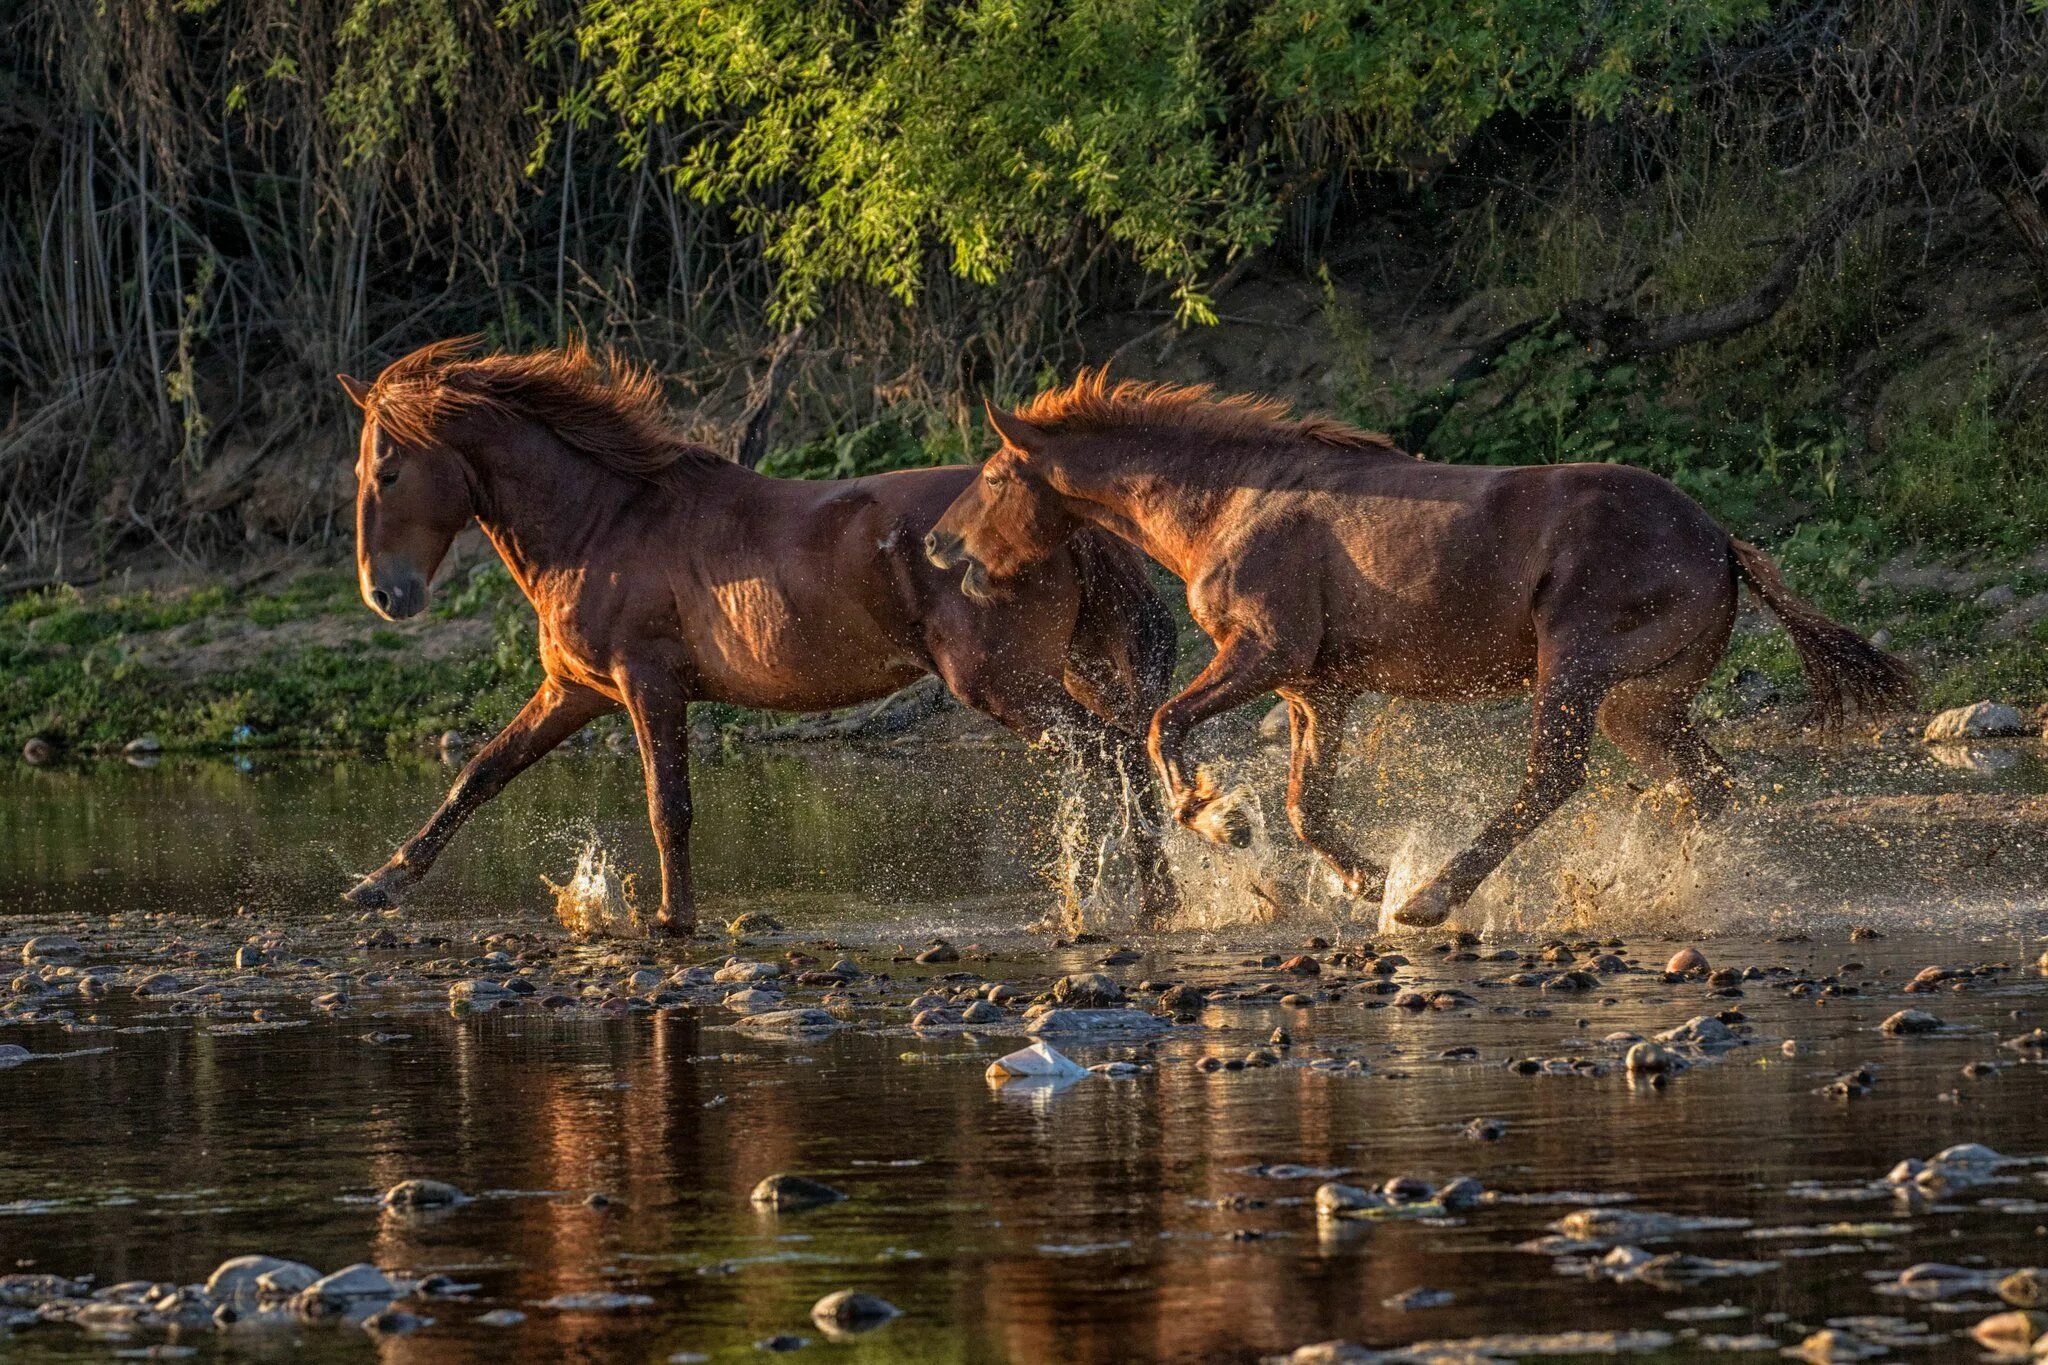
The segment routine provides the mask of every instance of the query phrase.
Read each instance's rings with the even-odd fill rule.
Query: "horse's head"
[[[401,441],[378,420],[378,386],[343,374],[337,378],[364,415],[357,465],[356,527],[359,587],[366,604],[390,621],[416,616],[427,607],[431,581],[454,539],[474,515],[469,476],[458,454],[438,439]]]
[[[924,539],[927,558],[941,570],[968,565],[961,585],[969,597],[982,601],[991,595],[991,586],[1011,579],[1053,555],[1081,525],[1047,477],[1049,434],[1024,419],[989,404],[987,410],[992,429],[1002,438],[1003,446],[984,463],[980,475],[956,499]]]

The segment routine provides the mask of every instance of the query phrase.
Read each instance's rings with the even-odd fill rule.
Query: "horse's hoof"
[[[373,910],[387,909],[397,905],[405,882],[394,876],[391,870],[386,869],[363,879],[354,887],[343,894],[343,899],[360,909]]]
[[[1211,801],[1183,821],[1188,828],[1209,842],[1236,849],[1248,847],[1252,841],[1253,829],[1251,818],[1243,803],[1232,795]]]
[[[663,912],[656,917],[653,927],[655,936],[673,939],[686,940],[696,936],[697,926],[694,917],[687,918],[676,916]]]
[[[1340,878],[1347,894],[1353,898],[1366,901],[1378,901],[1384,898],[1387,881],[1385,871],[1378,869],[1356,870]]]
[[[1439,925],[1449,918],[1454,906],[1448,894],[1441,889],[1431,886],[1425,886],[1414,893],[1393,915],[1395,922],[1408,927],[1427,928]]]

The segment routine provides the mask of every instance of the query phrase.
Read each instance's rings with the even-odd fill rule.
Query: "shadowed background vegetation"
[[[480,633],[470,654],[421,662],[405,638],[295,641],[306,694],[283,696],[247,652],[202,685],[168,672],[149,645],[195,619],[188,582],[216,585],[208,619],[347,612],[346,587],[276,588],[345,549],[353,428],[332,379],[454,332],[520,348],[583,333],[659,364],[705,435],[728,442],[775,352],[789,357],[774,473],[835,476],[977,453],[979,395],[1018,396],[1079,363],[1278,392],[1389,428],[1434,459],[1619,459],[1658,469],[1783,556],[1801,587],[1924,659],[1941,698],[2048,692],[2048,406],[2048,11],[2039,0],[1475,0],[995,0],[955,4],[740,0],[44,0],[0,21],[0,582],[12,597],[0,633],[9,727],[107,740],[145,720],[199,741],[248,732],[309,742],[450,723],[445,706],[410,721],[422,699],[458,685],[481,722],[524,688],[517,623]],[[468,577],[460,613],[507,613],[502,578]],[[1791,663],[1773,636],[1743,637],[1739,661],[1773,672]]]

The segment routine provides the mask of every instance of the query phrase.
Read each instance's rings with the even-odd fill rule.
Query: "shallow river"
[[[1075,944],[1021,931],[1056,906],[1044,865],[1055,794],[1022,756],[992,750],[897,758],[832,751],[698,764],[696,849],[706,922],[764,909],[784,930],[678,947],[565,947],[539,876],[562,878],[592,836],[646,866],[637,765],[606,754],[548,760],[477,820],[402,914],[358,917],[333,897],[428,811],[449,774],[423,762],[112,765],[0,774],[0,986],[32,933],[71,933],[116,984],[103,1000],[62,998],[0,1018],[0,1039],[38,1056],[0,1071],[0,1271],[194,1284],[228,1256],[259,1251],[331,1270],[357,1262],[474,1287],[404,1305],[431,1325],[380,1337],[344,1321],[92,1334],[67,1324],[0,1326],[0,1358],[92,1362],[166,1346],[208,1359],[756,1360],[773,1337],[803,1338],[797,1358],[852,1361],[1252,1361],[1337,1337],[1377,1347],[1514,1334],[1609,1331],[1640,1360],[1766,1359],[1832,1323],[1907,1360],[1976,1359],[1964,1331],[2001,1304],[1987,1282],[1931,1300],[1883,1292],[1906,1266],[1934,1260],[1985,1272],[2048,1263],[2048,1163],[1988,1167],[1983,1184],[1909,1198],[1880,1184],[1894,1163],[1969,1141],[2019,1159],[2048,1157],[2048,1065],[2002,1043],[2048,1022],[2048,838],[2032,833],[1737,820],[1673,903],[1635,915],[1622,876],[1560,910],[1557,878],[1614,841],[1625,815],[1562,829],[1491,911],[1475,950],[1337,920],[1324,900],[1279,923],[1210,894],[1203,930]],[[1142,1069],[1053,1088],[990,1085],[986,1064],[1029,1041],[1018,1013],[988,1031],[912,1030],[907,1002],[919,988],[1014,982],[1028,998],[1062,974],[1097,970],[1123,984],[1193,982],[1217,993],[1195,1017],[1148,1042],[1054,1039],[1081,1064],[1126,1057]],[[448,983],[521,966],[476,960],[494,946],[549,980],[613,980],[635,967],[847,954],[867,973],[848,988],[855,1028],[793,1041],[735,1031],[722,986],[658,1011],[599,1000],[452,1013]],[[1824,791],[2048,791],[2038,750],[1997,771],[1942,768],[1915,754],[1740,765],[1787,810]],[[1708,1259],[1651,1278],[1599,1274],[1541,1238],[1575,1210],[1602,1207],[1730,1219],[1724,1227],[1634,1228],[1624,1242]],[[1430,1217],[1318,1218],[1317,1187],[1471,1176],[1490,1193],[1474,1206]],[[1727,1010],[1737,1038],[1658,1088],[1626,1076],[1618,1033],[1650,1034]],[[876,1330],[834,1342],[808,1316],[819,1297],[848,1287],[882,1295],[902,1314]],[[849,1197],[803,1213],[757,1213],[748,1192],[773,1171],[816,1177]],[[475,1198],[428,1213],[380,1209],[377,1194],[409,1176],[448,1181]],[[1773,972],[1723,987],[1661,973],[1686,942],[1720,966]],[[1505,979],[1585,967],[1607,950],[1632,964],[1574,992]],[[1386,846],[1435,848],[1470,819],[1438,813]],[[1876,1025],[1906,1007],[1938,1015],[1939,1034],[1889,1038]],[[1242,1059],[1284,1027],[1276,1065],[1206,1072],[1199,1058]],[[1464,1008],[1392,1008],[1400,989],[1466,991]],[[1330,940],[1316,977],[1275,971],[1312,934]],[[1378,974],[1332,959],[1366,942],[1410,960]],[[1571,1058],[1596,1063],[1577,1074],[1520,1074],[1510,1061]],[[586,1290],[631,1296],[609,1312],[546,1305]],[[1816,1092],[1866,1062],[1874,1085],[1849,1099]],[[2007,968],[1903,990],[1927,966]],[[963,950],[953,964],[906,960],[936,934]],[[376,950],[354,945],[379,927],[424,940]],[[1553,937],[1577,943],[1571,964],[1531,961]],[[1183,876],[1230,872],[1182,847]],[[1389,1303],[1421,1288],[1449,1292],[1441,1307]],[[237,970],[234,949],[253,940],[269,955]],[[130,984],[155,971],[175,979],[152,995]],[[1139,960],[1095,966],[1122,942]]]

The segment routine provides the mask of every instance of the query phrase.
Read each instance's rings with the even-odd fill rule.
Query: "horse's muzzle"
[[[963,538],[959,534],[935,529],[924,537],[924,548],[927,559],[933,566],[942,570],[949,570],[959,566],[965,559]]]
[[[403,620],[419,615],[428,605],[428,588],[424,577],[414,571],[404,571],[379,580],[374,580],[366,587],[365,598],[372,609],[387,620]]]

